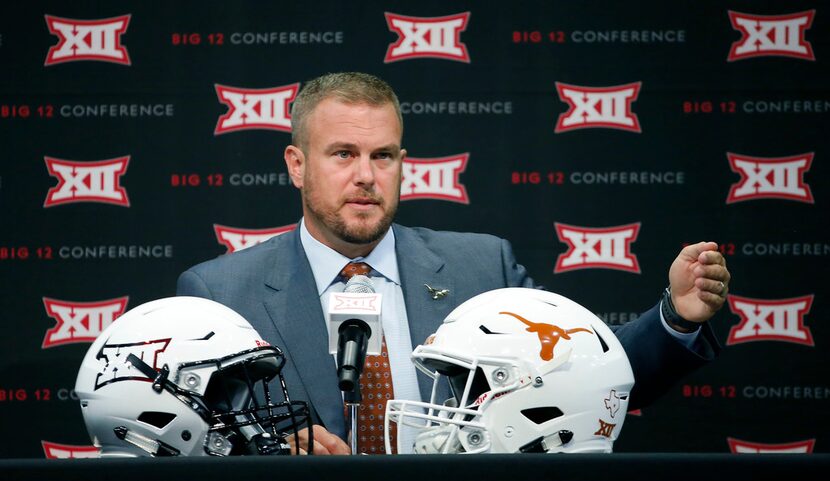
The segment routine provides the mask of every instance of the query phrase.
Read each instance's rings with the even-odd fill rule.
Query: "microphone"
[[[343,293],[330,293],[328,306],[329,344],[330,354],[337,354],[338,376],[338,385],[341,390],[349,392],[355,389],[364,364],[366,354],[377,355],[381,354],[382,328],[380,319],[382,295],[374,292],[374,286],[368,277],[361,275],[354,275],[347,283]]]

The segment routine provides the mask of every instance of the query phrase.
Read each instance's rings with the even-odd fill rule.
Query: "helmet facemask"
[[[281,372],[285,359],[280,350],[272,346],[264,346],[247,351],[231,355],[221,359],[184,363],[178,367],[175,383],[168,379],[167,365],[158,373],[134,355],[127,360],[146,374],[155,373],[152,388],[160,395],[173,395],[200,416],[208,426],[204,444],[205,454],[218,456],[291,454],[291,449],[287,441],[287,436],[294,436],[296,450],[300,448],[298,430],[302,427],[310,427],[306,402],[290,400]],[[275,377],[279,378],[284,401],[274,403],[268,384]],[[155,413],[155,419],[173,419],[174,414]],[[203,375],[208,377],[207,386],[201,390]],[[149,417],[143,413],[145,423]]]

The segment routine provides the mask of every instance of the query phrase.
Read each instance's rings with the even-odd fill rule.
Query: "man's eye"
[[[346,159],[350,157],[351,155],[352,154],[348,151],[339,151],[335,153],[336,156],[342,159]]]

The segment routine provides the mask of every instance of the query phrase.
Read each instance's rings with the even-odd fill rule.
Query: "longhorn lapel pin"
[[[433,288],[427,284],[423,284],[426,288],[431,296],[433,300],[438,300],[443,298],[448,295],[449,291],[448,289],[441,289]]]

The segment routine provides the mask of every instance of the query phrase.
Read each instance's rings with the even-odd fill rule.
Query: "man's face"
[[[289,146],[285,152],[285,158],[293,183],[301,189],[306,226],[316,239],[349,257],[368,254],[383,236],[390,226],[398,206],[401,182],[402,160],[407,153],[400,148],[402,130],[393,106],[389,104],[374,106],[367,104],[348,104],[333,98],[328,98],[319,103],[307,119],[306,132],[306,144],[302,151],[296,146]]]

